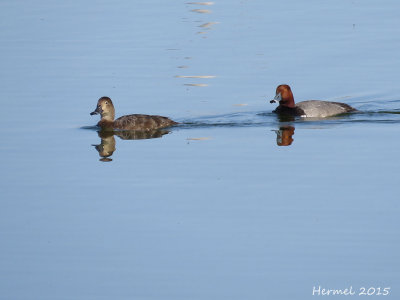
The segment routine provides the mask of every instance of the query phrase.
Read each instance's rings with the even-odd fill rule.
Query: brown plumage
[[[123,116],[115,120],[115,110],[112,102],[109,97],[101,97],[98,101],[96,109],[90,115],[101,114],[101,119],[97,125],[103,130],[115,130],[113,129],[123,130],[148,131],[172,126],[178,124],[178,123],[166,117],[155,115],[151,115],[135,114]]]

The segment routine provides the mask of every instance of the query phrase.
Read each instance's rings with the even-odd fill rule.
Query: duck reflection
[[[135,140],[146,139],[159,138],[166,134],[168,134],[170,131],[163,129],[159,130],[143,131],[98,131],[98,135],[101,139],[101,143],[97,145],[93,145],[98,152],[100,157],[100,161],[107,162],[113,161],[110,158],[116,149],[116,142],[114,134],[123,140]]]
[[[286,126],[280,126],[279,130],[274,130],[277,135],[277,137],[276,141],[278,146],[290,146],[294,140],[293,137],[295,129],[293,126],[289,125],[284,125]]]
[[[101,139],[101,143],[97,145],[93,145],[98,152],[100,157],[101,157],[100,161],[105,161],[103,162],[112,161],[112,159],[108,157],[110,157],[116,149],[115,144],[116,146],[116,142],[114,136],[114,132],[110,131],[98,131],[98,135]]]
[[[279,122],[284,123],[290,123],[295,121],[295,116],[288,114],[287,114],[281,113],[283,114],[279,114],[278,117]]]

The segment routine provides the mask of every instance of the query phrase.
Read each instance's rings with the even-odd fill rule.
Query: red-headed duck
[[[144,131],[148,131],[172,126],[178,124],[178,123],[166,117],[155,115],[148,115],[138,114],[126,115],[114,120],[115,116],[115,110],[112,102],[109,97],[102,97],[98,100],[96,110],[92,112],[91,111],[90,115],[101,114],[101,119],[97,125],[103,130],[127,130]]]
[[[280,146],[290,146],[294,140],[293,137],[295,129],[293,126],[282,126],[279,128],[280,129],[275,131],[277,135],[277,145]]]
[[[310,118],[321,118],[333,116],[355,111],[355,109],[347,104],[338,102],[332,102],[316,100],[309,100],[300,102],[295,105],[293,94],[289,85],[284,84],[277,86],[275,98],[269,102],[272,103],[279,102],[279,106],[273,111],[278,114],[298,116]]]

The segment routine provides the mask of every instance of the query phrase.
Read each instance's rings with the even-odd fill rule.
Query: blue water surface
[[[0,120],[0,192],[0,299],[313,299],[313,288],[340,289],[352,288],[357,299],[363,287],[376,297],[398,299],[400,274],[399,204],[400,164],[398,157],[400,125],[400,100],[399,71],[400,25],[398,1],[300,1],[290,0],[276,1],[216,0],[212,2],[170,1],[39,1],[33,2],[4,0],[0,4],[0,89],[2,112]],[[100,96],[112,97],[118,115],[141,113],[166,115],[182,123],[157,136],[100,136],[94,126],[99,119],[89,115]],[[316,99],[345,102],[358,109],[357,113],[323,120],[281,120],[271,111],[277,106],[269,103],[280,83],[290,84],[297,100]],[[390,288],[388,296],[379,296],[384,288]]]

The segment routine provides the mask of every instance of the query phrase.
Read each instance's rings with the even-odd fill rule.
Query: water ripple
[[[394,110],[388,110],[360,112],[327,118],[312,118],[304,119],[299,117],[287,118],[283,119],[271,112],[248,112],[232,113],[210,116],[204,116],[180,120],[180,128],[219,127],[266,127],[275,126],[278,124],[291,124],[296,125],[317,124],[323,126],[346,124],[363,123],[390,124],[400,124],[400,110],[396,109]]]

